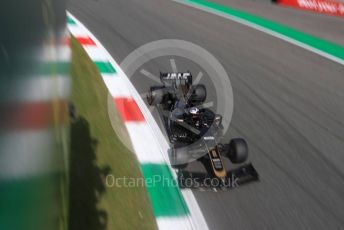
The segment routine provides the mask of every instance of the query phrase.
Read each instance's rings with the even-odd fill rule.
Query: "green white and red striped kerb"
[[[67,21],[69,30],[82,46],[98,69],[110,93],[123,121],[128,131],[133,147],[138,159],[142,173],[145,179],[152,179],[156,176],[162,176],[165,181],[156,182],[154,186],[147,186],[147,190],[151,201],[154,215],[159,229],[208,229],[207,225],[196,201],[190,190],[181,191],[177,186],[166,186],[166,180],[170,180],[170,184],[175,184],[176,174],[170,167],[166,156],[168,148],[162,135],[157,137],[156,130],[157,126],[149,111],[126,75],[101,44],[90,31],[72,15],[69,12]]]

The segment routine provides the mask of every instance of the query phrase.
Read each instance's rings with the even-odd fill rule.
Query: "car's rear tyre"
[[[193,104],[201,104],[206,100],[207,94],[206,88],[205,86],[201,84],[196,84],[198,85],[193,85],[191,89],[192,91],[190,98],[190,102]]]
[[[248,146],[245,140],[241,138],[235,138],[230,141],[228,150],[227,155],[227,156],[231,161],[233,163],[242,163],[246,161],[248,157]]]
[[[153,86],[155,87],[151,87],[147,95],[147,101],[149,105],[157,105],[162,103],[164,95],[164,86]]]

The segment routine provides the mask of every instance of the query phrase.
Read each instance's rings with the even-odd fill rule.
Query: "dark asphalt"
[[[250,148],[250,157],[261,177],[261,181],[227,192],[194,192],[210,229],[344,229],[344,223],[344,77],[344,66],[333,62],[315,54],[258,31],[228,20],[170,1],[152,0],[70,0],[69,10],[84,23],[98,38],[119,63],[132,51],[149,42],[161,39],[180,39],[192,42],[206,49],[218,59],[230,75],[234,96],[234,113],[229,134],[233,136],[242,136],[248,140]],[[132,81],[141,93],[147,86],[147,81],[137,79]],[[313,16],[314,23],[323,23],[324,16]],[[324,25],[313,34],[320,34],[328,28]],[[272,7],[271,12],[277,19],[280,12]],[[165,68],[164,63],[157,63],[155,68]],[[248,1],[242,7],[252,7]],[[177,64],[186,67],[176,59]],[[281,15],[281,20],[287,16]],[[302,13],[297,16],[302,18]],[[227,0],[226,4],[231,5]]]
[[[343,19],[342,17],[336,17],[324,14],[321,14],[309,11],[305,11],[292,8],[288,7],[283,7],[279,5],[271,3],[271,0],[215,0],[215,2],[248,12],[286,25],[299,30],[307,33],[339,44],[344,45],[344,41],[343,36],[344,32]]]

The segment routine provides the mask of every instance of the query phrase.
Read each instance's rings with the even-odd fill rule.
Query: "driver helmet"
[[[200,110],[196,107],[192,107],[189,109],[189,113],[193,115],[198,115],[199,111]]]

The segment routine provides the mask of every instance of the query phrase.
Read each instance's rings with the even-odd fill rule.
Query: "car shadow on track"
[[[107,212],[96,207],[101,197],[105,191],[105,186],[102,178],[109,173],[110,168],[106,166],[101,168],[96,165],[96,155],[95,151],[97,147],[97,140],[93,139],[90,134],[89,122],[83,117],[78,117],[72,122],[71,129],[71,142],[70,165],[69,180],[70,178],[69,193],[69,221],[68,225],[70,230],[101,230],[106,229],[107,223]]]

